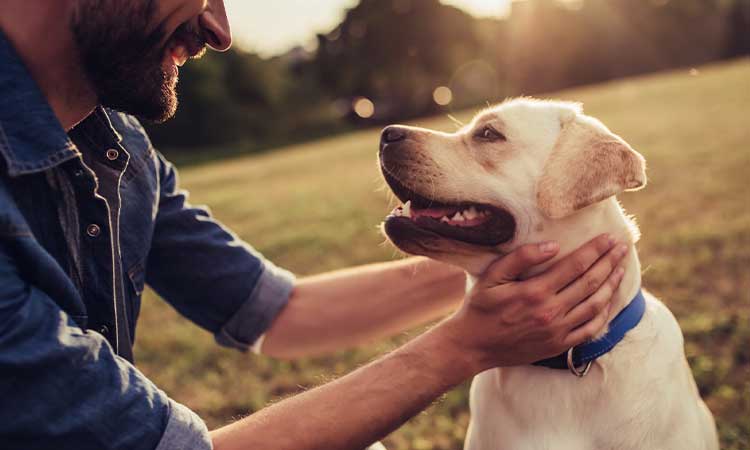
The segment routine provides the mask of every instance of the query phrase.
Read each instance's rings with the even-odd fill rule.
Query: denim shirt
[[[132,348],[144,285],[148,285],[188,319],[214,334],[219,343],[246,351],[260,337],[287,302],[293,286],[293,276],[269,262],[216,221],[207,210],[189,205],[186,192],[179,190],[176,169],[155,150],[136,118],[100,107],[67,134],[7,38],[0,31],[0,399],[0,447],[4,449],[143,449],[211,449],[206,426],[194,413],[168,397],[133,366]]]

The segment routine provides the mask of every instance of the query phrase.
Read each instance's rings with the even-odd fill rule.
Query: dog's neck
[[[608,323],[628,305],[636,295],[641,286],[641,268],[635,245],[640,236],[638,229],[632,219],[628,218],[616,199],[612,198],[588,207],[567,218],[553,221],[547,220],[542,222],[529,232],[525,243],[540,242],[553,240],[560,243],[560,251],[554,259],[523,274],[520,278],[525,279],[542,272],[559,260],[577,249],[585,243],[603,233],[609,233],[620,243],[626,243],[629,247],[629,251],[620,264],[625,268],[625,274],[612,300]],[[475,282],[476,277],[469,275],[468,283],[470,287]],[[606,334],[607,328],[600,335]]]
[[[560,220],[548,221],[536,230],[532,231],[529,242],[540,242],[548,240],[554,240],[560,243],[560,251],[557,257],[543,266],[534,268],[530,273],[522,274],[524,278],[534,275],[575,250],[588,241],[601,234],[608,233],[619,242],[629,245],[629,251],[620,264],[625,268],[625,274],[612,300],[609,322],[634,298],[641,286],[641,268],[635,245],[640,237],[638,229],[632,219],[628,217],[616,199],[614,197],[588,207],[569,217]]]

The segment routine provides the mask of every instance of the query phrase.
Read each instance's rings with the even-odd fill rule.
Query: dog
[[[685,357],[682,333],[675,318],[663,303],[641,289],[641,269],[635,246],[641,235],[632,218],[628,217],[614,196],[624,191],[640,189],[646,185],[645,159],[598,120],[584,114],[580,104],[518,97],[482,111],[469,124],[453,134],[406,126],[388,126],[382,133],[379,157],[382,176],[402,204],[385,219],[382,229],[389,240],[405,253],[426,256],[459,266],[467,272],[469,289],[492,262],[525,244],[553,240],[560,242],[560,253],[552,260],[521,276],[532,277],[598,234],[608,233],[631,248],[623,263],[626,271],[613,298],[608,327],[587,346],[598,346],[627,316],[636,318],[621,340],[609,352],[589,360],[585,367],[576,367],[572,348],[561,367],[571,371],[533,365],[489,370],[474,377],[470,394],[471,419],[464,450],[615,450],[715,450],[719,445],[713,417],[701,398]]]

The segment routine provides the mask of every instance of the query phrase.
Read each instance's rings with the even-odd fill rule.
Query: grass
[[[646,287],[663,299],[676,315],[685,333],[687,355],[703,396],[716,417],[724,450],[750,449],[750,195],[747,189],[750,165],[750,59],[704,67],[690,74],[687,70],[636,78],[557,93],[552,97],[582,101],[588,113],[599,117],[648,159],[650,182],[646,190],[621,197],[628,210],[637,216],[644,236],[639,246]],[[192,191],[194,203],[211,205],[214,214],[271,259],[301,275],[397,257],[395,250],[384,244],[375,227],[390,207],[375,165],[379,130],[368,130],[280,149],[271,153],[191,167],[182,173],[183,186]],[[283,362],[218,348],[209,334],[198,330],[149,292],[144,302],[136,353],[141,369],[172,396],[197,411],[212,428],[262,408],[270,402],[341,375],[412,337],[419,329],[389,341],[323,358]],[[385,441],[390,449],[460,449],[468,420],[467,385],[449,393]],[[442,117],[422,120],[417,124],[447,130],[455,129],[450,119]],[[470,118],[471,110],[455,114],[461,120]]]

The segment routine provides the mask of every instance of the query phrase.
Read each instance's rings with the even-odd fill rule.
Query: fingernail
[[[616,271],[616,276],[618,277],[622,277],[624,275],[625,271],[625,269],[623,267],[619,267]]]
[[[547,241],[547,242],[540,243],[539,248],[542,253],[552,253],[558,250],[558,243],[554,241]]]
[[[628,250],[628,246],[625,244],[623,244],[619,246],[616,251],[618,256],[624,256],[627,252]]]
[[[616,241],[615,237],[610,234],[606,234],[607,239],[610,246],[611,247],[615,245]]]

